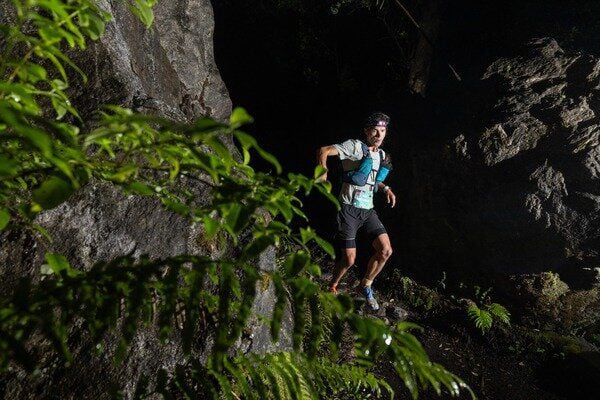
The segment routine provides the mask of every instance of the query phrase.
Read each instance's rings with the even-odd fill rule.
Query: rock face
[[[597,110],[600,99],[600,61],[593,57],[580,54],[566,54],[554,40],[542,39],[530,43],[526,54],[516,58],[499,60],[489,67],[482,79],[494,84],[500,96],[489,112],[497,119],[488,122],[486,127],[471,139],[473,153],[483,167],[489,170],[510,168],[511,174],[510,187],[520,192],[517,197],[503,185],[488,198],[496,210],[517,210],[522,217],[520,223],[531,226],[540,233],[526,238],[518,237],[523,227],[516,226],[510,230],[518,241],[524,244],[519,258],[509,270],[516,272],[547,270],[558,270],[566,265],[568,259],[590,262],[590,266],[598,260],[600,249],[600,176],[598,172],[600,149],[599,143],[600,123],[593,110]],[[551,242],[542,243],[538,235],[550,236]],[[502,226],[502,219],[497,219],[497,225]],[[500,266],[501,259],[493,262]]]
[[[569,313],[571,322],[581,317],[589,324],[600,319],[600,295],[596,268],[600,265],[600,122],[598,116],[600,100],[600,60],[590,55],[564,52],[553,39],[538,39],[529,43],[519,56],[498,60],[488,67],[470,101],[470,121],[463,123],[464,131],[440,152],[413,155],[411,180],[414,192],[408,203],[410,213],[419,219],[408,218],[412,231],[417,234],[409,240],[410,253],[418,256],[411,260],[415,265],[432,264],[460,278],[477,272],[489,277],[510,276],[510,281],[521,288],[544,271],[557,273],[562,289],[549,307],[556,308],[551,314],[558,322]],[[588,295],[578,296],[577,307],[572,307],[568,298],[583,290]]]
[[[207,115],[221,120],[230,116],[231,102],[214,60],[213,41],[214,24],[212,7],[209,0],[190,0],[160,1],[155,7],[155,21],[148,31],[128,9],[124,2],[101,0],[98,5],[113,15],[113,20],[107,27],[105,34],[80,57],[74,56],[91,78],[87,86],[79,89],[75,98],[83,112],[95,110],[99,104],[113,103],[155,112],[175,119],[188,120]]]
[[[155,8],[155,22],[150,30],[146,30],[120,1],[103,1],[98,3],[114,16],[103,37],[81,54],[73,54],[74,61],[83,67],[89,78],[88,86],[79,86],[74,78],[72,99],[83,115],[88,115],[100,105],[107,103],[117,104],[187,122],[205,115],[224,121],[231,113],[231,103],[214,61],[212,39],[214,23],[211,4],[208,0],[160,1]],[[30,234],[12,231],[0,233],[0,295],[11,293],[21,276],[38,277],[45,251],[62,252],[78,268],[89,267],[96,262],[132,252],[135,256],[146,254],[153,258],[161,258],[180,254],[215,254],[224,250],[211,248],[202,241],[201,227],[193,227],[184,219],[163,209],[155,199],[127,196],[109,185],[92,181],[62,205],[39,216],[38,223],[47,228],[54,240],[49,246]],[[126,398],[133,396],[137,380],[143,373],[151,377],[161,368],[171,369],[183,360],[176,334],[169,344],[161,345],[156,330],[144,329],[133,339],[132,350],[121,367],[112,365],[110,352],[95,358],[83,339],[72,338],[75,359],[72,366],[63,368],[53,355],[43,356],[39,373],[29,377],[17,370],[0,378],[0,397],[15,399],[97,399],[110,398],[111,389],[123,389]],[[244,350],[267,351],[274,349],[267,327],[255,317],[249,327],[251,335],[238,345]],[[275,298],[272,282],[259,287],[254,308],[256,313],[265,315],[271,310]],[[258,268],[271,271],[275,264],[275,251],[268,251],[260,257]],[[287,316],[279,346],[289,346],[292,340],[285,336]],[[205,188],[197,188],[207,196]]]

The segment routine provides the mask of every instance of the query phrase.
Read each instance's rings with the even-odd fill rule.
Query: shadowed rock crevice
[[[600,194],[598,133],[600,129],[597,86],[599,60],[594,56],[562,50],[552,38],[531,40],[516,56],[499,59],[490,65],[472,91],[478,95],[470,99],[467,108],[477,112],[466,116],[462,135],[458,135],[442,150],[428,150],[411,159],[412,170],[417,172],[408,184],[414,195],[407,204],[408,226],[413,234],[406,245],[407,265],[417,271],[445,270],[457,280],[487,280],[489,284],[504,281],[497,276],[512,276],[514,282],[548,271],[557,272],[560,280],[563,276],[567,290],[554,304],[548,304],[552,314],[573,321],[580,317],[590,322],[597,318],[598,282],[588,273],[597,259],[600,246]],[[582,296],[590,300],[579,304]],[[570,303],[578,302],[580,309]],[[506,294],[513,290],[504,287]]]

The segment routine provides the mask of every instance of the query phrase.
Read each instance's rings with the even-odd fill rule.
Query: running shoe
[[[379,305],[376,299],[375,300],[373,289],[369,286],[367,286],[363,288],[363,293],[365,297],[365,299],[372,311],[378,311],[379,309]]]

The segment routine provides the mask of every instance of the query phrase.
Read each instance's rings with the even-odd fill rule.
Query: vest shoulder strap
[[[369,149],[367,145],[363,142],[359,140],[358,140],[361,146],[362,151],[363,155],[363,159],[364,158],[370,155]]]

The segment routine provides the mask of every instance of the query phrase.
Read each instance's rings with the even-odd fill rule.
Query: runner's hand
[[[395,205],[396,201],[396,197],[390,188],[386,192],[387,203],[390,204],[391,202],[391,207],[392,209]]]

